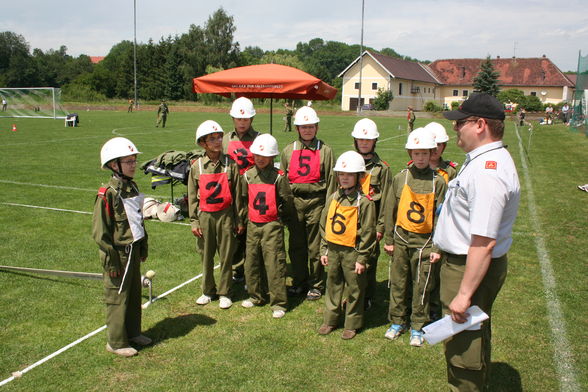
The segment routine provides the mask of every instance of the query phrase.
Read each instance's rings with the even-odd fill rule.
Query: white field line
[[[538,215],[536,208],[536,204],[527,163],[522,142],[516,122],[515,129],[518,140],[521,163],[525,179],[530,218],[535,230],[539,234],[535,236],[535,244],[540,263],[547,304],[547,309],[552,336],[554,355],[554,360],[560,383],[560,391],[573,392],[581,390],[577,380],[577,373],[574,365],[574,361],[566,331],[565,322],[556,290],[556,283],[552,265],[545,241],[541,234],[542,230]]]
[[[16,185],[31,186],[48,188],[61,189],[89,192],[97,192],[97,189],[78,188],[74,187],[65,186],[57,185],[42,184],[32,183],[21,182],[9,180],[1,180],[0,178],[0,183],[3,183]],[[144,194],[147,197],[152,197],[158,199],[164,197],[161,195]]]
[[[89,215],[94,214],[91,212],[66,209],[56,208],[52,207],[40,206],[24,204],[7,202],[0,202],[0,205],[4,205],[20,207],[40,209],[43,209],[55,211],[75,213]],[[186,226],[191,226],[190,224],[181,222],[164,222],[157,220],[147,219],[146,222],[152,221],[153,222],[165,223],[170,224]]]
[[[36,367],[53,358],[74,346],[106,329],[108,327],[104,325],[99,328],[93,331],[69,344],[22,370],[13,372],[12,376],[0,382],[0,386],[4,385],[12,381],[16,378],[20,378],[24,374]],[[152,299],[152,302],[162,298],[184,286],[202,277],[202,273],[173,288],[162,294]],[[220,264],[218,264],[214,267],[215,269],[219,268]],[[148,303],[147,301],[143,306]]]

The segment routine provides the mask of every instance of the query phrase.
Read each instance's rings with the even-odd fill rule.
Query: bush
[[[457,110],[459,108],[460,104],[460,102],[454,101],[452,101],[451,104],[451,110]]]
[[[373,102],[374,108],[376,110],[388,110],[389,108],[390,103],[393,99],[393,95],[391,91],[389,90],[385,90],[380,88],[378,91],[377,95]]]
[[[437,103],[433,101],[427,101],[424,106],[424,110],[428,112],[439,112],[443,110],[441,106]]]
[[[527,111],[542,112],[543,110],[543,105],[540,99],[536,96],[525,96],[525,101],[521,104],[523,108]]]
[[[62,88],[62,101],[88,102],[102,102],[107,100],[105,95],[94,90],[88,86],[81,84],[74,83],[66,85]]]

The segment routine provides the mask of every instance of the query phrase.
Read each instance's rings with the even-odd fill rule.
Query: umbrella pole
[[[273,131],[273,97],[270,97],[270,134],[273,134],[272,129]]]

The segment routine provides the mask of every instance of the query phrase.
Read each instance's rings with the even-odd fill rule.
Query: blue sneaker
[[[423,345],[424,341],[423,332],[419,330],[417,330],[411,329],[410,345],[416,347],[420,347]]]
[[[404,333],[406,329],[404,325],[396,324],[392,324],[388,329],[385,334],[385,337],[391,340],[395,340],[396,339],[403,333]]]

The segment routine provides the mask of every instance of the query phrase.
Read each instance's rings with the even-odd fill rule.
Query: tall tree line
[[[146,100],[168,99],[173,100],[195,100],[199,98],[192,91],[192,79],[214,71],[238,66],[268,63],[288,65],[301,69],[339,88],[342,81],[337,77],[359,54],[359,46],[315,38],[306,43],[299,42],[294,50],[281,49],[274,51],[265,51],[257,46],[240,49],[239,43],[234,41],[235,27],[233,17],[227,14],[223,8],[219,8],[208,19],[204,26],[191,25],[186,33],[176,36],[163,37],[157,42],[150,40],[146,43],[137,44],[137,82],[139,99]],[[65,99],[85,101],[134,97],[133,54],[133,42],[123,41],[113,46],[107,56],[99,63],[93,64],[85,54],[75,58],[67,54],[67,48],[63,45],[57,50],[42,51],[38,49],[31,50],[24,37],[12,32],[0,32],[0,87],[62,87]],[[403,57],[389,47],[378,52],[395,57]]]

